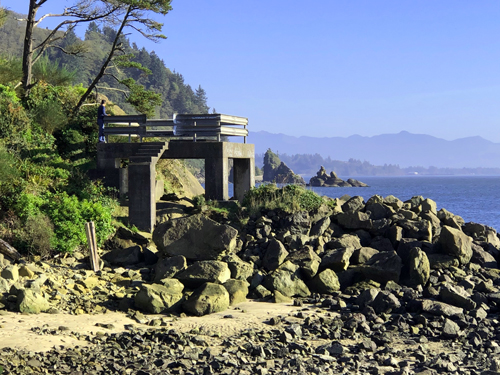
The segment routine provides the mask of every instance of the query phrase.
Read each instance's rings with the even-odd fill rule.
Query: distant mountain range
[[[305,136],[297,137],[281,134],[275,134],[264,131],[250,132],[247,142],[255,144],[255,154],[264,154],[268,148],[279,154],[320,154],[323,158],[329,157],[335,160],[348,160],[352,158],[369,162],[375,165],[396,164],[402,167],[419,166],[423,167],[454,168],[500,168],[500,143],[495,143],[478,136],[458,139],[450,141],[424,134],[413,134],[405,131],[395,134],[386,134],[370,137],[355,135],[347,137],[326,137],[322,138]]]

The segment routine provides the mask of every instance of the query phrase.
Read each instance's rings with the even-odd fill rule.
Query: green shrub
[[[278,209],[289,213],[302,210],[311,211],[319,208],[324,202],[323,198],[312,191],[298,185],[287,185],[282,188],[278,188],[275,184],[263,184],[258,187],[251,189],[245,196],[242,206],[247,207],[252,214],[264,208],[274,210]]]
[[[109,236],[114,233],[114,227],[112,223],[112,207],[105,206],[98,202],[92,202],[85,199],[81,201],[75,196],[69,196],[64,192],[53,196],[44,207],[54,226],[55,242],[56,249],[63,252],[71,252],[77,247],[86,243],[85,227],[85,223],[89,221],[94,221],[96,229],[96,234],[98,245],[102,245]]]
[[[43,259],[49,256],[51,249],[53,249],[55,240],[54,236],[53,225],[48,217],[42,213],[37,215],[28,217],[24,226],[16,231],[16,247],[25,251],[29,254],[41,255]]]
[[[0,91],[0,138],[15,138],[24,131],[29,128],[29,119],[25,110],[19,102],[15,93],[4,89],[7,86],[1,86],[4,87]]]

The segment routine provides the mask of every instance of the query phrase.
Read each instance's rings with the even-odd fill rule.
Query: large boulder
[[[364,265],[360,266],[360,269],[367,278],[381,283],[385,283],[389,281],[399,282],[402,265],[401,259],[394,250],[391,252],[380,252],[372,256]]]
[[[182,305],[184,310],[189,313],[198,316],[224,311],[230,306],[230,296],[226,288],[222,285],[211,283],[205,283],[193,292],[193,293]]]
[[[272,271],[278,268],[284,261],[289,254],[282,243],[278,240],[272,239],[269,243],[263,258],[262,263],[264,267],[267,271]]]
[[[340,283],[338,278],[336,274],[332,269],[326,269],[321,272],[317,274],[313,279],[309,281],[308,285],[310,289],[316,292],[324,294],[330,294],[336,291],[340,291]]]
[[[29,289],[20,289],[17,294],[17,310],[22,313],[38,314],[38,313],[46,311],[50,309],[50,304],[41,293],[35,290]]]
[[[179,280],[173,279],[163,279],[161,284],[142,284],[139,291],[135,297],[135,307],[146,312],[156,314],[165,312],[178,310],[183,296],[182,292],[184,288],[183,284]]]
[[[425,286],[430,278],[430,263],[426,253],[419,248],[415,247],[411,249],[409,256],[408,269],[409,267],[409,285],[413,287],[420,285]]]
[[[468,236],[461,231],[446,225],[442,227],[440,236],[438,241],[442,248],[444,252],[457,258],[462,265],[465,265],[469,263],[471,259],[473,254],[472,249],[472,238]]]
[[[181,255],[169,257],[159,260],[156,264],[155,269],[155,275],[154,282],[160,282],[160,280],[167,278],[173,278],[179,273],[187,268],[186,258]]]
[[[232,306],[242,302],[246,302],[246,296],[248,295],[249,287],[248,282],[241,280],[229,279],[231,280],[226,281],[223,285],[229,293],[230,301],[230,305]]]
[[[230,279],[231,273],[227,264],[227,263],[220,261],[206,260],[208,261],[199,261],[194,263],[185,270],[177,274],[176,278],[180,280],[187,288],[196,288],[207,282],[212,283],[223,283]]]
[[[253,275],[253,271],[254,267],[253,263],[245,262],[239,258],[236,254],[231,254],[226,257],[223,260],[227,263],[230,270],[232,279],[243,280],[247,280]]]
[[[331,250],[324,253],[321,262],[320,266],[322,269],[327,268],[331,269],[337,272],[343,271],[347,269],[350,263],[350,259],[353,253],[354,249],[352,248],[339,248]]]
[[[117,248],[105,254],[104,254],[102,258],[112,265],[124,267],[131,266],[135,265],[144,261],[144,256],[143,251],[141,246],[136,245],[126,248]]]
[[[298,276],[297,272],[293,272],[287,269],[278,269],[265,277],[263,286],[267,289],[271,291],[278,291],[285,296],[290,297],[307,297],[310,295],[310,291],[302,279]]]
[[[318,270],[319,266],[321,262],[321,258],[316,254],[310,246],[307,246],[302,249],[292,253],[288,255],[287,259],[300,267],[299,269],[304,276],[309,279],[315,276]]]
[[[153,233],[153,240],[162,256],[171,256],[182,255],[189,260],[215,260],[220,259],[225,255],[232,252],[236,246],[237,230],[229,226],[217,223],[201,214],[175,219],[159,224],[155,229]]]

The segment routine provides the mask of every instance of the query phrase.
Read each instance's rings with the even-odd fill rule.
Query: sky
[[[173,10],[165,16],[154,18],[164,23],[163,32],[168,38],[158,43],[152,43],[137,35],[130,35],[130,39],[149,50],[154,50],[171,70],[181,73],[194,90],[199,84],[207,93],[208,105],[220,113],[248,117],[250,131],[265,131],[296,136],[326,137],[359,135],[368,136],[406,131],[431,135],[449,140],[477,135],[494,142],[500,142],[500,0],[355,0],[312,0],[308,1],[282,0],[172,0]],[[17,12],[27,13],[29,0],[2,0],[1,5]],[[52,12],[70,4],[73,0],[49,0],[39,13]],[[51,27],[45,20],[41,27]]]

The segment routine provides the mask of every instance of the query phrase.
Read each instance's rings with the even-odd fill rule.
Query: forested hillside
[[[155,108],[155,118],[166,118],[171,117],[173,113],[207,113],[209,109],[205,90],[200,86],[194,90],[185,83],[182,74],[170,70],[154,51],[148,51],[144,48],[140,48],[134,43],[130,44],[128,38],[120,38],[124,55],[130,55],[132,62],[141,64],[145,68],[149,69],[152,74],[146,74],[140,69],[116,69],[111,73],[119,79],[132,78],[139,84],[143,85],[145,89],[159,94],[161,98],[161,104]],[[109,26],[99,27],[97,23],[91,21],[88,25],[83,41],[72,31],[63,39],[58,42],[58,46],[66,50],[77,47],[85,51],[77,56],[65,54],[60,48],[49,49],[46,53],[47,58],[72,74],[72,83],[87,87],[97,74],[117,32]],[[6,22],[0,29],[0,50],[3,58],[22,58],[23,40],[26,24],[15,19],[22,19],[22,15],[9,12]],[[118,90],[128,91],[126,86],[118,84],[116,79],[108,74],[99,83],[97,92],[103,94],[131,115],[136,112],[133,106],[126,102],[124,93]],[[48,35],[49,30],[36,28],[35,33],[36,40],[41,40]]]
[[[47,257],[54,251],[70,252],[86,244],[84,222],[95,222],[98,242],[100,246],[115,232],[117,225],[128,225],[118,212],[117,191],[89,178],[89,170],[95,168],[98,131],[96,120],[99,95],[104,95],[130,114],[137,112],[160,117],[168,117],[175,113],[197,112],[206,113],[208,109],[205,92],[199,87],[195,92],[185,83],[181,74],[170,71],[156,54],[129,43],[122,35],[141,28],[152,38],[160,37],[161,25],[151,22],[150,13],[165,14],[171,9],[169,0],[151,2],[118,0],[113,2],[79,1],[80,7],[74,9],[83,19],[87,28],[84,39],[80,40],[69,26],[60,30],[34,28],[32,34],[25,31],[30,23],[15,21],[20,17],[0,7],[0,238],[25,254]],[[117,106],[109,105],[107,114],[118,114]],[[100,24],[121,25],[116,31],[108,27],[100,28]],[[111,17],[111,21],[95,23],[96,15],[102,16],[101,21]],[[42,12],[31,16],[31,20],[43,18]],[[179,192],[168,184],[167,192]],[[66,21],[72,22],[71,16],[66,15]],[[160,176],[165,171],[158,168]],[[30,2],[36,5],[44,2]]]

